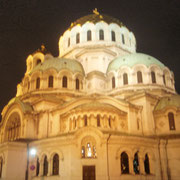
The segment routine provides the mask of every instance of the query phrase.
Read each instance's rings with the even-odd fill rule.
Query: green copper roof
[[[156,65],[160,67],[160,68],[164,68],[165,66],[160,61],[153,57],[145,54],[139,53],[135,53],[133,54],[127,55],[119,57],[118,57],[111,62],[108,67],[107,72],[107,73],[113,70],[115,70],[115,71],[119,69],[119,68],[123,66],[127,66],[131,68],[132,67],[135,65],[140,64],[142,64],[148,67],[151,65],[155,64]]]
[[[180,107],[180,96],[178,95],[174,95],[170,97],[164,97],[160,99],[155,108],[155,111],[161,110],[165,108],[166,107],[172,106],[179,107]]]
[[[78,19],[74,22],[73,22],[69,28],[71,29],[78,24],[82,25],[81,26],[87,22],[91,22],[91,23],[95,24],[101,21],[103,21],[107,23],[107,24],[114,23],[118,24],[120,27],[123,26],[122,22],[121,22],[117,19],[107,15],[103,14],[91,14],[86,16],[85,16]]]
[[[33,111],[33,110],[32,106],[28,103],[25,103],[21,101],[18,97],[15,97],[13,98],[9,101],[7,106],[11,106],[10,105],[15,103],[19,104],[22,109],[23,112],[26,113],[24,112],[29,112]]]
[[[31,74],[36,71],[46,71],[46,70],[54,68],[55,69],[59,72],[59,71],[63,69],[67,69],[73,72],[73,73],[78,72],[83,73],[84,75],[84,70],[82,66],[78,61],[69,59],[57,58],[50,58],[52,59],[48,59],[44,61],[45,62],[39,64],[35,67],[34,68],[30,73]]]

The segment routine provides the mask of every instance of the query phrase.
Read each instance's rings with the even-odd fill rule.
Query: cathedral
[[[180,97],[176,92],[173,72],[164,64],[157,59],[149,55],[136,52],[136,39],[133,33],[121,22],[117,19],[107,15],[101,14],[95,9],[92,14],[80,18],[71,24],[59,39],[59,57],[53,57],[44,46],[28,56],[26,60],[26,71],[22,80],[17,86],[17,93],[2,110],[2,120],[0,124],[0,179],[7,180],[180,180]]]

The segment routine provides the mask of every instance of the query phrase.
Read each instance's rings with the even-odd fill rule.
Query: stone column
[[[38,177],[43,176],[43,158],[39,161],[40,164],[39,175],[40,176]]]
[[[129,173],[132,174],[136,174],[134,173],[133,164],[133,158],[131,157],[129,157]]]
[[[144,163],[144,157],[140,156],[139,157],[139,162],[140,174],[144,174],[143,175],[145,174]]]
[[[48,164],[48,171],[47,176],[50,176],[52,173],[52,162],[51,164],[52,160],[51,158],[47,158]]]
[[[167,164],[168,160],[167,162],[167,158],[166,155],[167,157],[166,148],[166,140],[160,140],[160,148],[159,146],[160,150],[160,154],[161,166],[162,170],[161,168],[162,174],[163,177],[161,178],[164,180],[168,180]]]

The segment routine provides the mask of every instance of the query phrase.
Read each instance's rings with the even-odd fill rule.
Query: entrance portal
[[[96,180],[95,175],[95,166],[83,166],[83,180]]]

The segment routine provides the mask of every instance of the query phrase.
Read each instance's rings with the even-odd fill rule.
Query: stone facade
[[[117,20],[105,15],[100,15],[96,10],[94,14],[86,16],[74,22],[68,30],[60,37],[59,44],[60,56],[55,58],[43,48],[27,57],[27,69],[21,83],[17,87],[17,94],[4,108],[2,112],[2,121],[0,125],[0,178],[7,180],[38,180],[42,179],[53,180],[126,180],[138,179],[145,180],[178,180],[180,175],[180,96],[176,93],[174,85],[174,75],[166,66],[156,59],[148,55],[136,53],[136,41],[134,35],[123,25]]]

